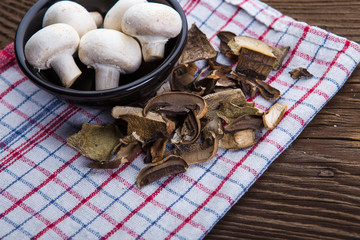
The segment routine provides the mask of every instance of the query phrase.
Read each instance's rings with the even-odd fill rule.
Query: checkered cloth
[[[228,30],[240,35],[246,35],[260,39],[273,46],[290,46],[291,49],[280,70],[271,72],[266,82],[279,89],[283,93],[277,101],[268,101],[257,95],[253,100],[258,108],[265,110],[276,102],[285,103],[289,108],[277,128],[271,131],[263,131],[258,142],[252,147],[242,150],[220,150],[211,161],[190,166],[186,173],[164,178],[140,190],[135,185],[136,176],[143,166],[143,153],[130,163],[124,164],[115,170],[95,170],[87,168],[88,160],[66,144],[66,138],[78,131],[84,122],[100,124],[112,122],[108,109],[99,109],[74,105],[60,99],[38,88],[23,75],[16,63],[12,44],[0,52],[0,214],[0,239],[66,239],[70,238],[79,239],[202,239],[219,220],[245,193],[267,168],[296,138],[317,113],[340,89],[360,61],[360,47],[356,43],[283,15],[262,2],[254,0],[210,0],[180,0],[190,25],[195,22],[211,41],[214,46],[220,46],[216,33],[221,30]],[[297,67],[306,67],[315,77],[305,80],[293,80],[287,72]]]

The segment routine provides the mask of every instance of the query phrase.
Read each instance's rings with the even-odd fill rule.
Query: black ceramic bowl
[[[75,102],[98,105],[123,105],[143,101],[154,94],[154,93],[167,78],[181,54],[186,42],[187,32],[187,22],[186,17],[182,9],[177,0],[149,0],[152,2],[159,2],[170,6],[176,10],[180,15],[182,19],[182,31],[176,38],[170,39],[166,45],[165,56],[161,62],[155,63],[143,63],[139,69],[134,73],[122,76],[120,80],[120,86],[112,89],[97,91],[94,90],[94,85],[95,71],[88,68],[79,61],[75,54],[75,60],[83,73],[76,81],[71,88],[66,88],[62,87],[59,79],[52,69],[39,71],[28,64],[25,58],[24,51],[24,47],[28,39],[36,32],[41,29],[43,16],[48,8],[58,0],[40,0],[33,5],[25,15],[19,25],[15,39],[15,48],[16,56],[19,66],[28,78],[40,87],[62,98]],[[90,11],[99,11],[104,17],[106,13],[118,0],[74,0]]]

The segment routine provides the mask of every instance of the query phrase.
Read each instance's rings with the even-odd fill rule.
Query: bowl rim
[[[168,55],[162,62],[161,64],[148,74],[139,78],[132,82],[111,89],[101,90],[78,90],[64,87],[50,82],[44,81],[35,76],[31,70],[27,66],[24,51],[24,36],[25,30],[29,25],[30,21],[33,17],[32,12],[38,12],[42,9],[50,2],[57,2],[62,0],[39,0],[27,11],[18,26],[16,33],[14,46],[16,59],[20,68],[29,79],[41,87],[46,89],[56,94],[71,96],[79,98],[84,97],[96,97],[105,98],[108,96],[113,96],[119,94],[129,94],[147,84],[166,68],[172,62],[181,55],[187,39],[187,35],[188,25],[186,16],[180,4],[175,0],[166,0],[180,15],[182,22],[182,29],[176,40],[175,45],[179,47],[173,47]]]

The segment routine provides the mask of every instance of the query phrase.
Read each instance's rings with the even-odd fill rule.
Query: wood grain
[[[204,239],[353,239],[360,238],[360,91],[360,70],[356,69],[345,85],[339,92],[309,124],[298,138],[269,168],[264,174],[218,223]],[[265,0],[264,2],[295,19],[315,25],[354,41],[360,42],[360,1],[354,0]],[[27,10],[37,0],[0,0],[0,49],[13,41],[18,23]]]

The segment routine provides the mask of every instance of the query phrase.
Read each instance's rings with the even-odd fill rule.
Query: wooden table
[[[205,239],[341,239],[360,238],[360,69],[357,68],[342,89],[323,109],[306,128],[298,138],[269,168],[265,173],[211,231]],[[325,29],[354,41],[360,42],[360,1],[356,0],[339,1],[331,0],[265,0],[269,5],[294,18]],[[27,10],[37,0],[0,0],[0,49],[13,41],[17,25]]]

